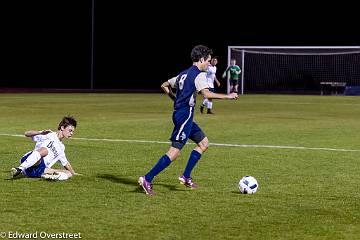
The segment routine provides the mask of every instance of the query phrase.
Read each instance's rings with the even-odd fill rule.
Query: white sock
[[[205,98],[202,104],[202,105],[207,106],[208,102],[209,102],[207,98]]]
[[[19,167],[21,170],[24,170],[32,166],[41,159],[41,156],[39,152],[37,151],[33,151],[27,158]]]
[[[207,104],[207,108],[210,109],[212,109],[213,102],[210,102],[210,100]]]

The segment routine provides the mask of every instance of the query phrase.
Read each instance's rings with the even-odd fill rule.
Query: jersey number
[[[187,74],[185,74],[181,76],[178,83],[179,89],[182,90],[183,88],[184,82],[187,76]]]

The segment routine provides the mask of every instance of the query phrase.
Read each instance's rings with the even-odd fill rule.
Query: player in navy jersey
[[[210,63],[212,50],[204,45],[196,45],[191,52],[191,58],[194,65],[182,72],[177,76],[170,79],[162,84],[162,88],[174,101],[174,109],[172,119],[174,124],[174,128],[170,139],[171,145],[167,153],[163,155],[153,167],[146,175],[139,177],[138,183],[144,190],[146,194],[150,195],[154,194],[152,187],[152,179],[170,165],[180,154],[181,150],[186,143],[188,139],[193,140],[197,145],[190,155],[188,162],[182,175],[178,178],[181,184],[195,190],[198,186],[193,181],[190,175],[195,166],[203,153],[207,150],[209,143],[208,139],[200,128],[193,120],[194,112],[194,108],[196,101],[196,96],[199,91],[205,97],[211,99],[215,98],[220,99],[238,99],[237,93],[225,94],[218,94],[209,91],[206,76],[206,71]],[[176,88],[176,97],[172,91],[171,88]]]

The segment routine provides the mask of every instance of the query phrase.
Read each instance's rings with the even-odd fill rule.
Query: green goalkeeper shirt
[[[240,76],[241,71],[240,67],[237,65],[233,65],[235,66],[230,66],[227,71],[230,73],[230,80],[238,80],[239,78],[239,74]]]

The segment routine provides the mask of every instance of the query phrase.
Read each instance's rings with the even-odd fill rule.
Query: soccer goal
[[[228,66],[231,59],[235,59],[237,65],[242,69],[238,89],[239,94],[250,93],[314,93],[323,94],[327,93],[340,94],[344,90],[345,86],[360,86],[360,46],[228,46]],[[227,91],[230,92],[229,79],[228,77],[227,86]]]

